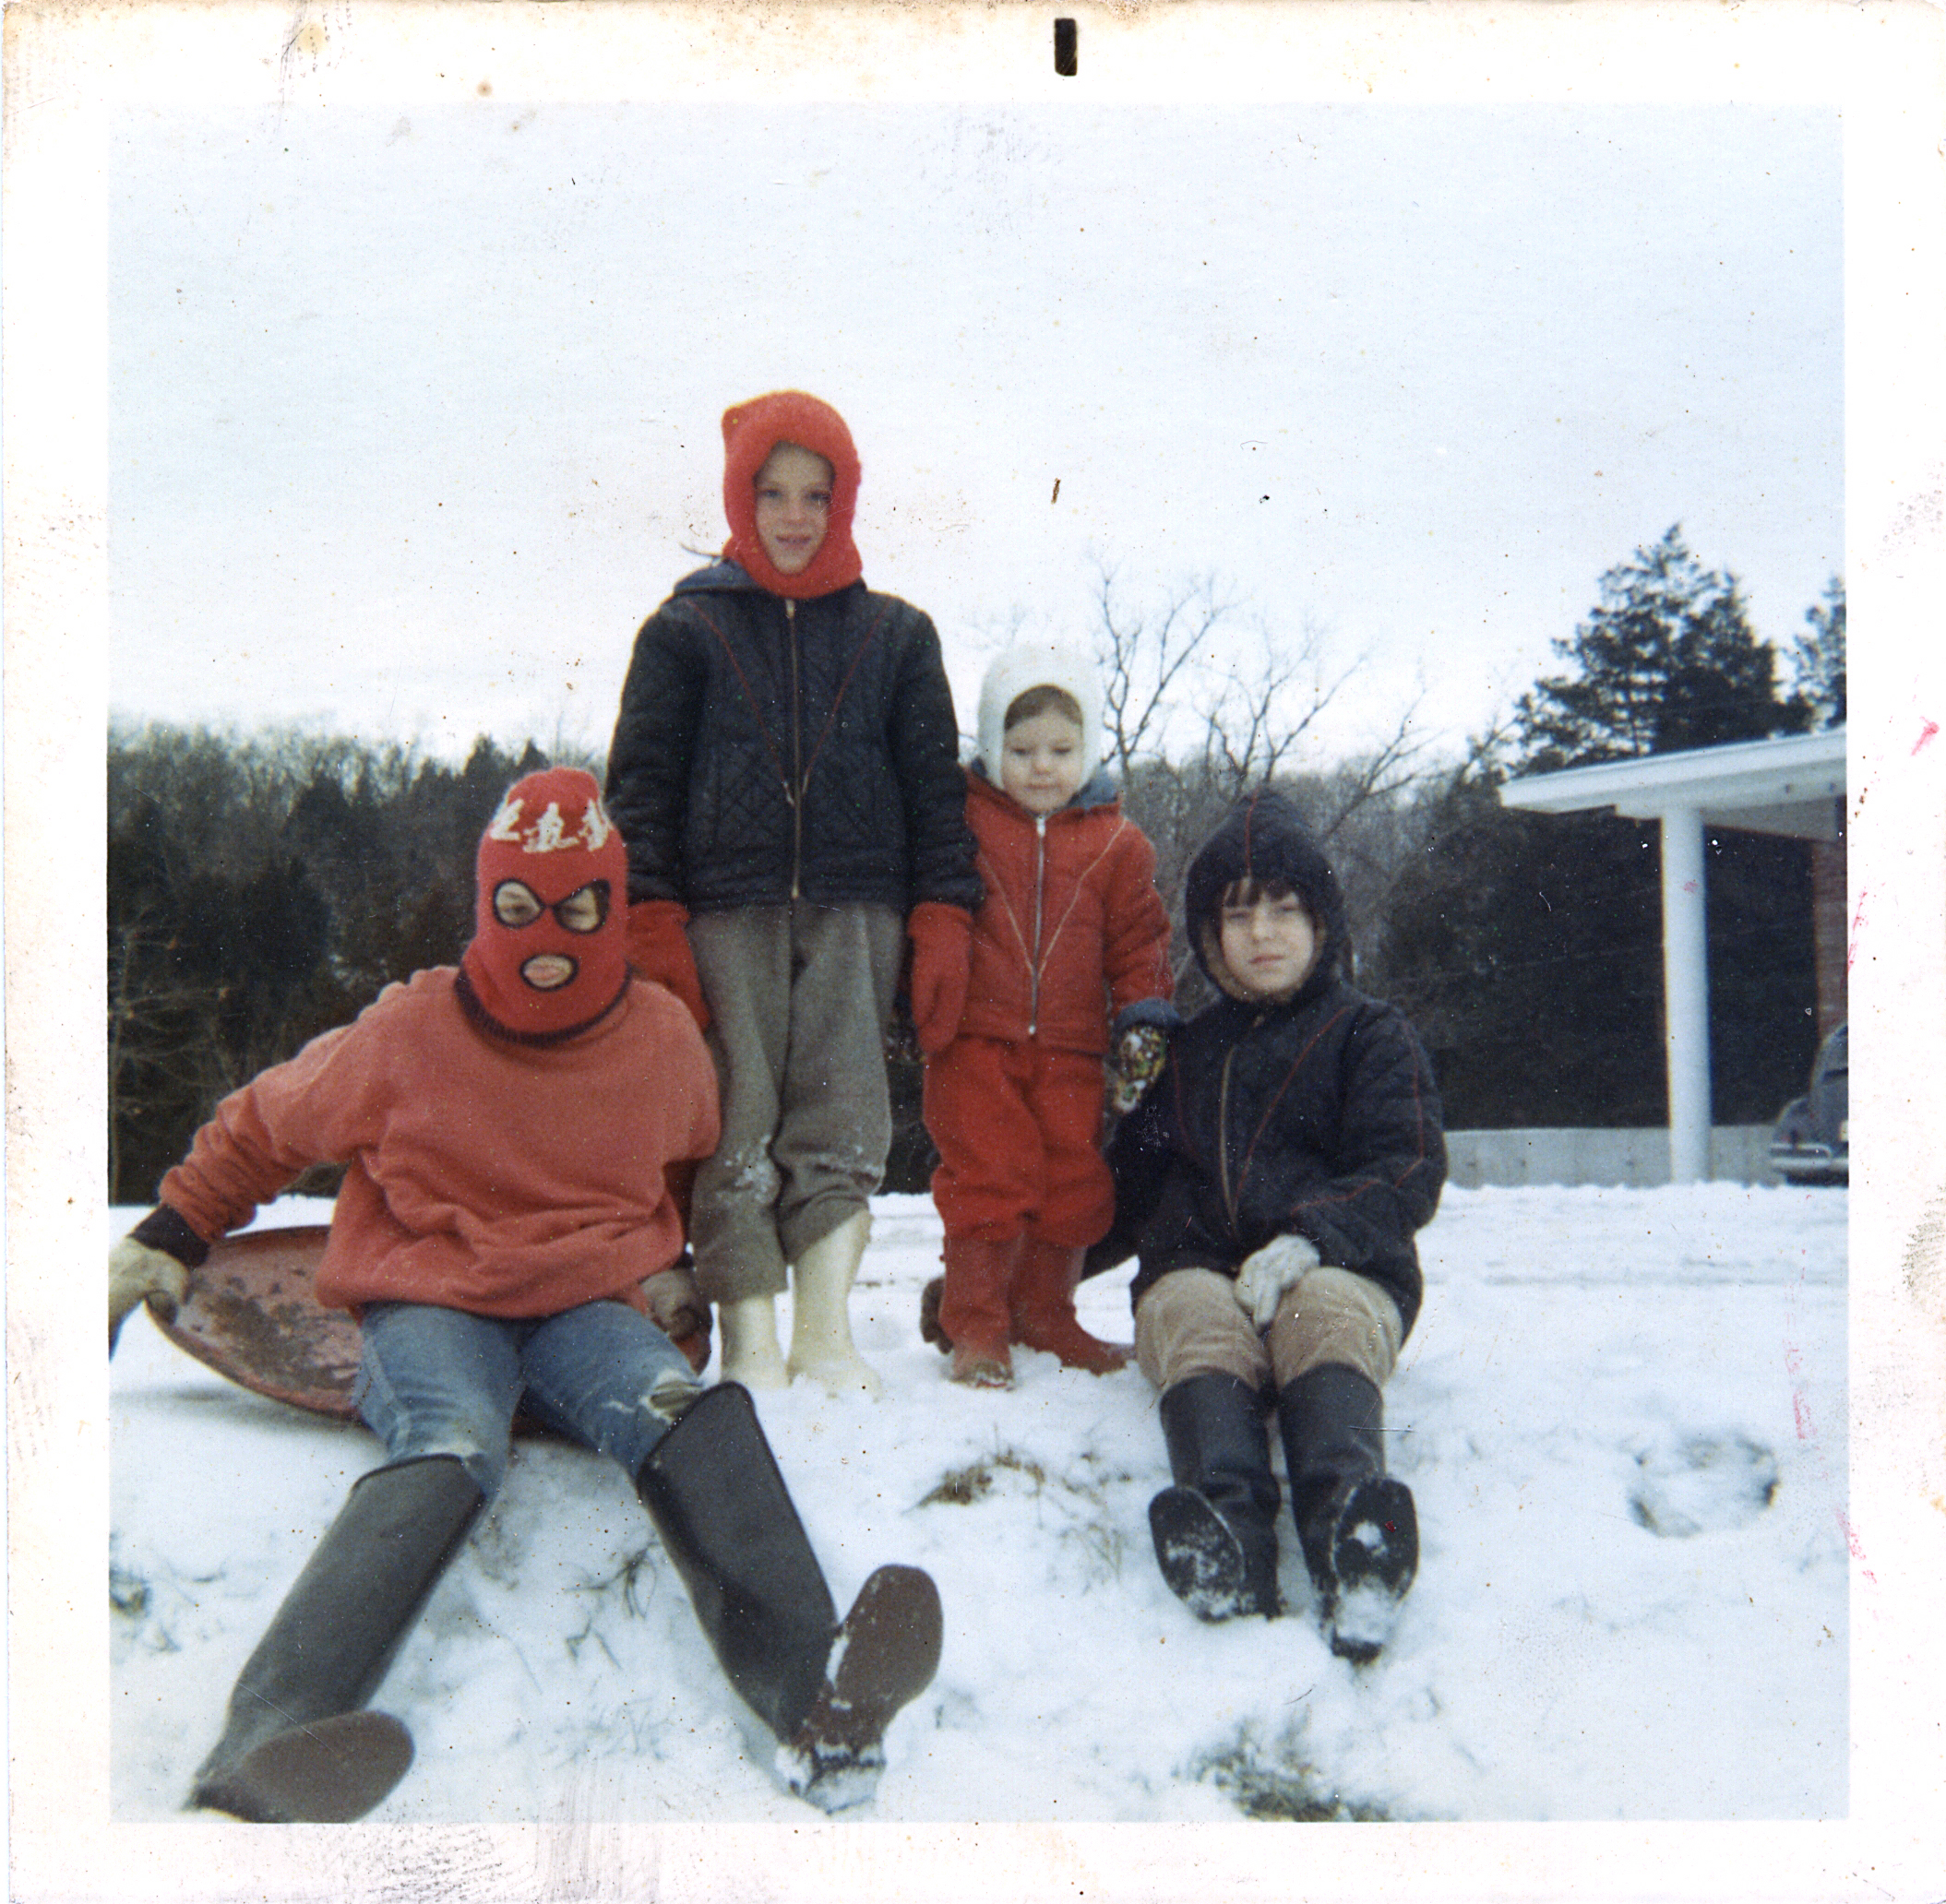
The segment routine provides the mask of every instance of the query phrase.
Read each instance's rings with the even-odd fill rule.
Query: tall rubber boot
[[[1012,1326],[1009,1301],[1021,1246],[1019,1237],[997,1241],[972,1238],[947,1238],[944,1246],[945,1279],[938,1313],[939,1328],[950,1344],[952,1380],[978,1386],[1008,1388],[1013,1385],[1009,1339]]]
[[[833,1395],[863,1393],[876,1397],[883,1388],[878,1375],[858,1353],[850,1330],[848,1299],[870,1233],[870,1211],[860,1209],[801,1252],[792,1269],[794,1309],[791,1348],[785,1363],[789,1376],[808,1375]]]
[[[1246,1615],[1274,1616],[1279,1609],[1275,1522],[1280,1494],[1270,1463],[1261,1398],[1248,1384],[1229,1374],[1211,1372],[1190,1376],[1164,1392],[1159,1408],[1176,1485],[1157,1495],[1149,1505],[1152,1533],[1164,1579],[1200,1619],[1212,1622]]]
[[[911,1567],[883,1566],[867,1579],[843,1624],[745,1389],[721,1384],[704,1393],[649,1455],[636,1477],[637,1490],[688,1591],[696,1614],[732,1687],[780,1742],[779,1770],[791,1791],[832,1811],[869,1798],[884,1764],[882,1734],[895,1713],[929,1684],[938,1662],[944,1628],[937,1591],[928,1575]]]
[[[1345,1364],[1328,1363],[1312,1368],[1284,1386],[1277,1397],[1280,1427],[1291,1485],[1293,1511],[1307,1565],[1318,1593],[1319,1617],[1333,1653],[1361,1665],[1376,1658],[1391,1636],[1401,1602],[1417,1571],[1418,1543],[1415,1510],[1409,1488],[1385,1473],[1382,1395],[1369,1378]]]
[[[1023,1242],[1012,1296],[1012,1339],[1016,1343],[1057,1355],[1064,1365],[1101,1375],[1122,1369],[1130,1359],[1130,1351],[1101,1341],[1080,1326],[1073,1299],[1082,1272],[1084,1249],[1028,1238]]]
[[[189,1803],[253,1822],[342,1822],[362,1816],[391,1791],[411,1763],[413,1747],[405,1727],[388,1715],[364,1710],[437,1580],[465,1539],[485,1499],[458,1458],[436,1455],[383,1467],[361,1477],[245,1664],[230,1701],[224,1732],[197,1775]]]
[[[720,1379],[754,1389],[780,1390],[788,1386],[789,1377],[778,1341],[774,1297],[762,1296],[725,1301],[718,1305],[721,1343]]]

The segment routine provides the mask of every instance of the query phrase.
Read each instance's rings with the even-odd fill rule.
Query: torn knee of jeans
[[[702,1385],[690,1374],[673,1370],[658,1376],[640,1403],[651,1415],[673,1425],[703,1393]]]

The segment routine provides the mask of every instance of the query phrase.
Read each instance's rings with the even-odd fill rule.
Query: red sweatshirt
[[[317,1283],[319,1300],[337,1307],[402,1299],[505,1317],[547,1316],[589,1301],[618,1296],[640,1309],[639,1281],[673,1265],[684,1247],[683,1222],[664,1180],[668,1165],[710,1155],[719,1135],[715,1072],[692,1017],[665,989],[637,980],[621,1005],[585,1033],[557,1045],[525,1045],[495,1038],[470,1024],[454,993],[455,969],[440,967],[388,988],[354,1022],[325,1034],[224,1100],[160,1196],[208,1242],[243,1224],[306,1167],[326,1160],[347,1164]]]

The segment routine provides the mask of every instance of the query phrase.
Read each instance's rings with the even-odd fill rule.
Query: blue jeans
[[[385,1445],[389,1463],[435,1454],[457,1456],[490,1500],[506,1476],[512,1421],[518,1408],[547,1428],[614,1458],[631,1477],[671,1424],[669,1399],[698,1386],[687,1359],[647,1316],[618,1302],[601,1300],[545,1318],[508,1320],[425,1304],[389,1302],[366,1307],[362,1318],[362,1357],[353,1402]]]

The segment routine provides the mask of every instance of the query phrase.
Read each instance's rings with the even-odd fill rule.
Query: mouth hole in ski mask
[[[556,991],[572,982],[579,970],[578,961],[565,954],[549,952],[536,955],[523,963],[519,970],[521,980],[533,989],[543,992]]]

